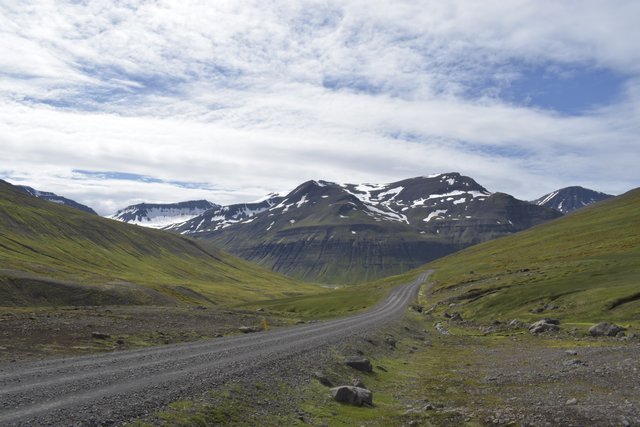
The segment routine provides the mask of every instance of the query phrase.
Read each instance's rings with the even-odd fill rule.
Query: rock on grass
[[[331,389],[332,396],[336,401],[353,405],[358,406],[368,405],[373,407],[373,395],[370,390],[353,386],[340,386]]]

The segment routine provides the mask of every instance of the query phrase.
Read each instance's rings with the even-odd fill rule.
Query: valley
[[[0,380],[6,378],[5,404],[32,385],[22,370],[68,369],[51,364],[54,356],[63,364],[104,360],[132,360],[139,355],[157,364],[156,354],[184,354],[164,367],[158,383],[113,377],[106,389],[90,391],[85,398],[116,399],[119,403],[99,405],[89,412],[71,411],[73,397],[44,402],[33,389],[30,409],[0,411],[7,425],[30,425],[35,420],[74,420],[82,425],[184,426],[225,424],[230,425],[403,425],[630,425],[640,422],[637,363],[639,316],[636,279],[640,276],[640,226],[636,214],[640,201],[638,189],[564,215],[479,188],[467,191],[451,190],[449,182],[438,175],[439,186],[420,201],[398,189],[346,186],[350,196],[324,182],[309,182],[287,195],[233,208],[215,206],[181,225],[186,228],[209,217],[220,230],[202,231],[194,241],[185,233],[124,224],[31,196],[2,183],[0,209],[2,221],[0,287]],[[411,270],[411,254],[399,255],[401,275],[377,277],[385,273],[375,270],[364,282],[334,288],[315,285],[273,272],[228,254],[214,247],[216,232],[254,227],[254,235],[261,239],[259,229],[278,220],[287,221],[295,239],[320,227],[338,235],[335,211],[347,237],[380,234],[412,240],[424,238],[433,256],[434,239],[423,237],[437,228],[452,246],[431,261]],[[355,375],[373,392],[374,406],[360,408],[336,403],[316,377],[320,370],[335,385],[349,383]],[[320,247],[329,271],[361,275],[338,244],[332,254],[327,245]],[[255,343],[259,369],[249,369],[244,355],[224,346],[236,343]],[[601,321],[618,324],[625,331],[615,337],[592,337],[588,328]],[[343,362],[354,355],[365,356],[375,365],[372,373],[356,373]],[[405,283],[412,283],[418,297],[406,295],[393,307],[391,318],[380,315]],[[294,334],[301,344],[314,341],[333,325],[340,335],[315,347],[298,347]],[[46,380],[68,384],[92,374],[73,370]],[[150,387],[153,398],[124,404],[128,392]],[[528,327],[549,318],[560,325],[550,332],[531,333]],[[193,360],[198,357],[218,361],[215,370]],[[279,345],[267,358],[265,345],[270,339]],[[468,243],[465,230],[481,230]],[[389,211],[369,209],[371,199]],[[358,327],[346,326],[351,319],[364,319]],[[466,188],[476,184],[456,175]],[[532,220],[540,211],[551,219]],[[509,218],[506,224],[494,219],[501,214]],[[241,327],[262,332],[243,334]],[[461,223],[456,215],[473,216]],[[393,247],[393,239],[378,242]]]

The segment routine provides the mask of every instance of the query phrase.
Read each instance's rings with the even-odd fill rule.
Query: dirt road
[[[419,287],[430,276],[430,271],[420,276],[413,282],[397,288],[391,292],[387,299],[367,313],[331,321],[267,332],[195,343],[157,347],[139,350],[21,364],[0,365],[0,425],[117,425],[156,410],[170,402],[212,389],[232,378],[250,375],[264,367],[287,363],[288,358],[318,350],[357,334],[372,330],[401,316],[406,307],[415,297]]]

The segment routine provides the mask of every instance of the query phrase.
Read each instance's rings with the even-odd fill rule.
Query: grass
[[[206,305],[221,304],[225,305],[265,298],[273,298],[320,292],[318,287],[298,282],[189,239],[161,231],[134,226],[99,217],[32,197],[18,191],[7,183],[0,183],[0,306],[29,305],[171,304],[180,303]]]
[[[271,312],[275,312],[285,316],[299,318],[304,320],[329,318],[343,316],[364,311],[381,301],[394,286],[381,283],[364,285],[355,285],[336,289],[318,294],[314,294],[246,303],[238,306],[242,308],[253,309],[263,308]]]

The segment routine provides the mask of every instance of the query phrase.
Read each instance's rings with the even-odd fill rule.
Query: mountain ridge
[[[239,256],[298,279],[327,283],[355,283],[379,278],[385,275],[396,274],[468,246],[518,231],[562,215],[558,212],[522,201],[503,193],[492,193],[471,178],[453,172],[442,174],[411,178],[387,184],[343,184],[320,180],[306,181],[286,195],[272,199],[250,215],[232,219],[208,212],[184,223],[166,228],[171,231],[207,240]]]
[[[52,192],[41,191],[28,186],[22,185],[16,185],[15,187],[25,193],[38,198],[51,202],[56,203],[75,208],[80,210],[94,215],[98,215],[93,209],[88,206],[82,204],[75,201],[56,194]]]

